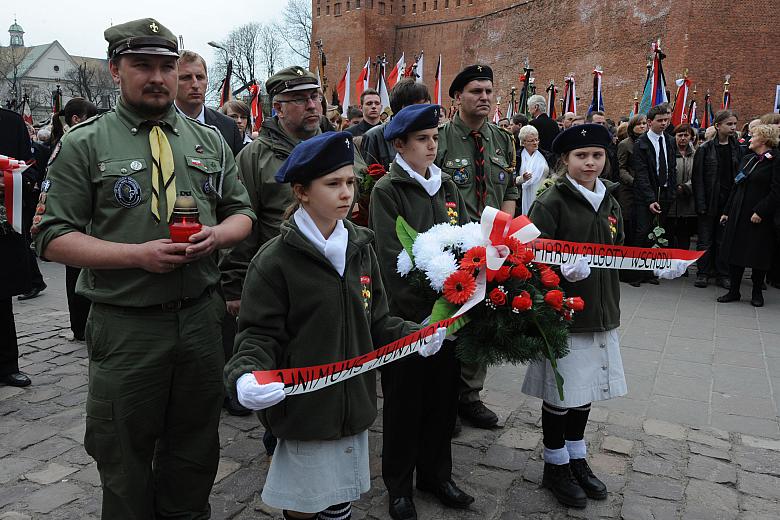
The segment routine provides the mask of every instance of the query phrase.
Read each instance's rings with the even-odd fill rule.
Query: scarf
[[[439,190],[441,186],[441,169],[433,163],[428,168],[430,175],[428,179],[422,176],[413,170],[403,158],[400,154],[396,154],[394,161],[405,171],[409,174],[411,178],[417,181],[428,194],[431,197],[435,195]]]
[[[344,226],[343,221],[339,220],[329,238],[325,239],[311,217],[302,206],[293,215],[294,220],[300,231],[325,258],[329,261],[340,276],[343,276],[345,268],[345,260],[348,241],[348,232]]]
[[[544,174],[546,167],[548,170],[547,161],[538,149],[531,156],[524,147],[521,153],[521,168],[522,172],[531,172],[531,178],[522,183],[522,214],[527,215],[530,208],[536,197],[536,192]]]
[[[573,178],[566,174],[566,177],[573,186],[583,195],[593,208],[595,212],[598,212],[600,206],[606,194],[606,188],[602,181],[597,178],[595,182],[594,190],[592,191],[577,183]]]

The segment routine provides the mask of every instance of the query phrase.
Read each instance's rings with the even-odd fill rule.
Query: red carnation
[[[532,308],[532,300],[529,293],[526,291],[522,291],[519,296],[514,297],[512,301],[512,305],[513,311],[517,312],[526,311]]]
[[[504,265],[499,270],[495,271],[494,280],[499,283],[502,283],[506,281],[510,278],[510,266]]]
[[[378,163],[374,163],[368,166],[367,171],[370,177],[375,180],[378,180],[386,174],[384,167]]]
[[[559,290],[550,290],[545,294],[544,299],[545,302],[556,310],[561,311],[563,304],[563,292]]]
[[[556,273],[548,268],[540,272],[540,279],[543,285],[547,287],[557,287],[560,283],[560,279]]]
[[[525,265],[519,264],[511,269],[511,276],[516,279],[523,280],[527,280],[531,278],[531,273]]]
[[[490,301],[496,306],[502,306],[506,304],[507,298],[507,294],[503,290],[498,288],[494,288],[489,294]]]
[[[445,281],[443,287],[443,294],[445,298],[453,304],[460,305],[464,303],[473,295],[476,288],[476,281],[470,273],[462,270],[458,270],[449,276]]]
[[[566,298],[565,302],[567,307],[573,311],[578,312],[582,311],[585,306],[584,300],[580,297],[569,297],[571,298]]]
[[[461,261],[460,266],[461,269],[472,271],[476,269],[484,267],[486,264],[486,248],[482,246],[475,246],[467,251]]]

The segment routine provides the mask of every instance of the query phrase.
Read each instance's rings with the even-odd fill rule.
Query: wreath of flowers
[[[555,372],[559,393],[563,400],[563,379],[557,371],[556,360],[568,354],[568,329],[575,313],[584,309],[585,302],[579,297],[567,298],[561,289],[559,276],[550,266],[534,261],[534,251],[510,236],[505,242],[510,251],[503,265],[486,277],[485,298],[448,329],[450,334],[457,332],[458,340],[456,350],[459,359],[464,362],[491,365],[505,363],[525,363],[549,358]],[[417,233],[399,216],[396,226],[398,237],[404,247],[397,257],[397,272],[419,286],[421,280],[436,297],[430,319],[431,323],[450,317],[476,293],[480,275],[485,275],[487,268],[487,247],[491,245],[483,236],[480,224],[472,223],[461,226],[437,224],[424,233]]]

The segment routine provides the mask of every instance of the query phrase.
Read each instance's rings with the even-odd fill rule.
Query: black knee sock
[[[544,401],[542,409],[543,445],[550,450],[563,448],[565,445],[565,435],[567,420],[568,409],[556,407]]]
[[[575,408],[569,408],[566,416],[565,435],[565,440],[572,441],[582,440],[584,437],[584,433],[588,419],[591,407],[590,402],[586,405]]]
[[[352,518],[351,513],[351,502],[347,502],[341,504],[333,505],[318,514],[317,520],[348,520]]]
[[[283,510],[283,516],[285,520],[303,520],[308,519],[313,520],[317,518],[317,514],[312,515],[312,516],[301,518],[290,516],[287,510]]]

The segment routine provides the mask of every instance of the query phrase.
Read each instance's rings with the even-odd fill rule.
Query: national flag
[[[25,96],[23,100],[22,116],[25,122],[29,123],[31,125],[33,124],[33,120],[29,103],[29,99]]]
[[[691,81],[688,77],[684,77],[675,81],[678,87],[672,112],[671,123],[675,127],[681,124],[689,123],[689,120],[687,112],[688,104],[687,99]]]
[[[603,72],[598,67],[593,70],[593,95],[591,103],[588,110],[588,114],[589,114],[595,111],[604,111],[604,107],[602,91],[602,80]]]
[[[226,102],[230,100],[231,94],[232,68],[232,58],[228,62],[226,69],[226,74],[223,80],[221,88],[219,106],[222,107]]]
[[[29,166],[24,161],[20,161],[4,155],[0,155],[0,171],[2,171],[4,186],[4,203],[6,210],[6,215],[8,222],[17,233],[22,234],[22,187],[23,183],[22,174]]]
[[[418,57],[415,68],[416,80],[417,83],[423,83],[423,74],[424,52],[420,51],[419,59]]]
[[[512,117],[516,114],[515,105],[515,87],[512,87],[508,104],[507,105],[506,115],[505,117],[511,121]]]
[[[398,61],[388,75],[386,83],[388,88],[392,89],[399,80],[404,76],[405,68],[405,56],[403,52],[402,55]]]
[[[660,42],[654,42],[651,47],[653,54],[653,58],[648,73],[648,77],[639,110],[640,113],[646,114],[651,107],[667,102],[668,98],[666,92],[666,81],[662,66],[662,60],[666,57],[660,49]]]
[[[433,103],[435,104],[442,105],[443,102],[442,97],[442,58],[440,53],[439,57],[435,77],[433,93],[434,97]]]
[[[377,89],[381,102],[382,110],[390,106],[389,99],[388,89],[385,80],[385,66],[386,66],[383,59],[379,65],[378,70],[378,74]]]
[[[557,119],[556,96],[558,91],[554,84],[555,83],[551,80],[549,85],[546,90],[548,94],[547,103],[547,115],[553,120]]]
[[[351,57],[349,57],[345,72],[337,86],[337,92],[339,103],[342,107],[342,113],[343,117],[347,118],[347,111],[350,104],[351,76]]]
[[[519,109],[520,113],[528,115],[529,113],[527,104],[530,96],[529,87],[532,80],[531,76],[532,68],[528,65],[528,61],[526,59],[526,64],[524,68],[524,73],[519,76],[519,80],[521,84],[521,88],[519,102]]]
[[[413,61],[407,65],[404,70],[403,77],[415,77],[414,69],[417,61]]]
[[[572,76],[565,78],[565,82],[563,102],[563,112],[573,112],[576,116],[576,85],[575,78]]]
[[[695,99],[692,99],[688,108],[687,117],[690,125],[694,128],[700,128],[700,123],[698,119],[697,112],[697,104]]]
[[[262,105],[260,99],[260,85],[255,81],[249,88],[251,99],[250,107],[252,120],[252,126],[253,131],[259,131],[263,121],[263,116]]]
[[[502,115],[498,103],[495,108],[495,110],[492,121],[494,124],[498,124],[498,122],[502,119]]]
[[[51,104],[52,108],[52,113],[55,114],[62,110],[62,93],[59,86],[52,92]]]
[[[707,129],[709,127],[713,125],[714,115],[711,102],[711,97],[709,91],[705,96],[704,112],[703,117],[701,128]]]
[[[360,99],[361,94],[362,96],[363,91],[369,88],[370,77],[371,59],[369,58],[362,69],[360,74],[356,82],[355,87],[355,91],[356,99]]]

